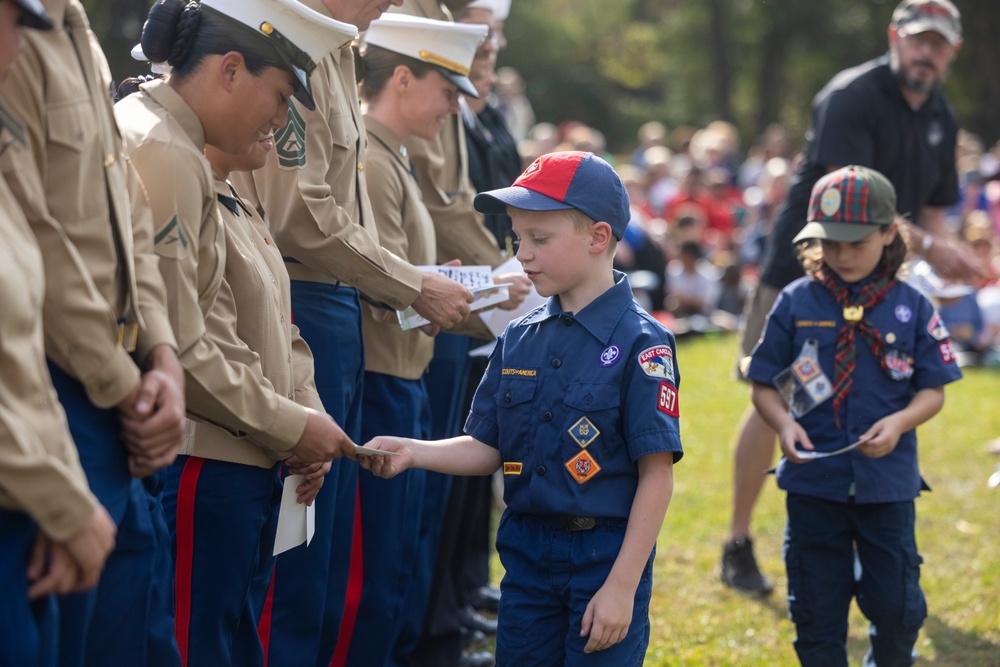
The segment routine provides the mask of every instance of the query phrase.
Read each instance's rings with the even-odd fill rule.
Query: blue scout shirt
[[[889,291],[884,301],[865,315],[882,334],[896,380],[884,371],[861,336],[856,337],[856,365],[851,389],[841,406],[839,430],[834,417],[832,396],[798,418],[817,451],[831,451],[850,445],[876,421],[907,406],[917,391],[941,386],[961,378],[949,335],[930,302],[910,285],[900,282]],[[777,469],[778,486],[784,490],[839,502],[847,502],[853,485],[856,503],[912,501],[920,492],[922,483],[918,467],[916,431],[904,432],[892,454],[873,460],[857,450],[796,465],[782,458]],[[832,382],[834,375],[833,368],[837,335],[844,323],[843,310],[825,287],[804,276],[782,290],[768,317],[762,338],[754,349],[747,375],[752,380],[774,386],[773,377],[793,363],[808,339],[817,341],[820,368]],[[853,285],[853,295],[867,281]]]
[[[557,296],[509,325],[491,355],[489,366],[476,392],[465,428],[467,434],[501,451],[505,485],[504,500],[512,512],[541,515],[564,515],[627,519],[637,487],[639,457],[658,452],[673,452],[675,462],[683,456],[679,433],[678,389],[680,380],[673,335],[634,302],[626,275],[615,271],[615,285],[575,315],[562,311]]]

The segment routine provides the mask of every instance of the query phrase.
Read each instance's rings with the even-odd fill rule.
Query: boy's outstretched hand
[[[393,452],[397,452],[400,456],[358,455],[357,459],[361,466],[369,470],[377,476],[384,478],[391,478],[413,466],[414,461],[412,452],[407,439],[403,438],[387,436],[377,436],[364,445],[369,448]]]
[[[597,592],[587,605],[582,621],[580,637],[590,637],[584,649],[585,654],[602,650],[622,641],[626,637],[632,617],[635,590],[616,583],[609,579]]]

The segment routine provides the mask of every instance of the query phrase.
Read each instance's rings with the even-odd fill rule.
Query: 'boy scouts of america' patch
[[[289,101],[286,124],[275,133],[275,144],[280,168],[302,168],[306,165],[305,144],[306,125],[293,102]]]
[[[175,259],[179,259],[187,255],[189,242],[184,234],[179,221],[178,216],[175,214],[156,234],[154,238],[154,249],[157,255],[168,258]]]
[[[583,417],[574,424],[568,431],[573,440],[581,447],[584,448],[590,444],[599,436],[600,432],[590,421],[587,417]]]
[[[577,483],[582,484],[586,482],[600,471],[601,468],[596,461],[585,449],[565,463],[566,468]]]
[[[652,347],[642,351],[638,356],[638,361],[644,373],[649,376],[664,379],[675,384],[674,374],[673,353],[670,347],[665,345],[661,345]]]

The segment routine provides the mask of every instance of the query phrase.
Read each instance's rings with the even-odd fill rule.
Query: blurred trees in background
[[[515,0],[506,27],[509,44],[498,62],[520,70],[539,120],[556,123],[575,118],[604,132],[611,152],[627,152],[635,143],[635,131],[645,120],[660,120],[670,129],[683,125],[701,126],[714,119],[732,120],[740,130],[745,149],[770,122],[785,123],[796,143],[802,141],[812,97],[834,73],[887,51],[887,29],[896,0]],[[962,12],[965,41],[945,89],[964,126],[991,144],[1000,138],[1000,9],[997,0],[955,0]],[[83,0],[117,79],[148,71],[127,54],[138,38],[150,0]]]

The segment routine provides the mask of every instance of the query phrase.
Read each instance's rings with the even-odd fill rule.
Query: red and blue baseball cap
[[[505,213],[507,206],[534,211],[577,209],[597,222],[608,222],[616,239],[621,240],[631,217],[629,197],[623,182],[609,163],[590,152],[564,151],[544,155],[532,162],[510,187],[481,193],[476,196],[473,206],[482,213]]]
[[[881,173],[865,167],[853,165],[836,170],[820,178],[812,189],[808,210],[808,223],[794,239],[793,243],[811,239],[824,239],[838,242],[851,243],[862,240],[881,227],[891,224],[895,218],[896,194],[892,183]]]

